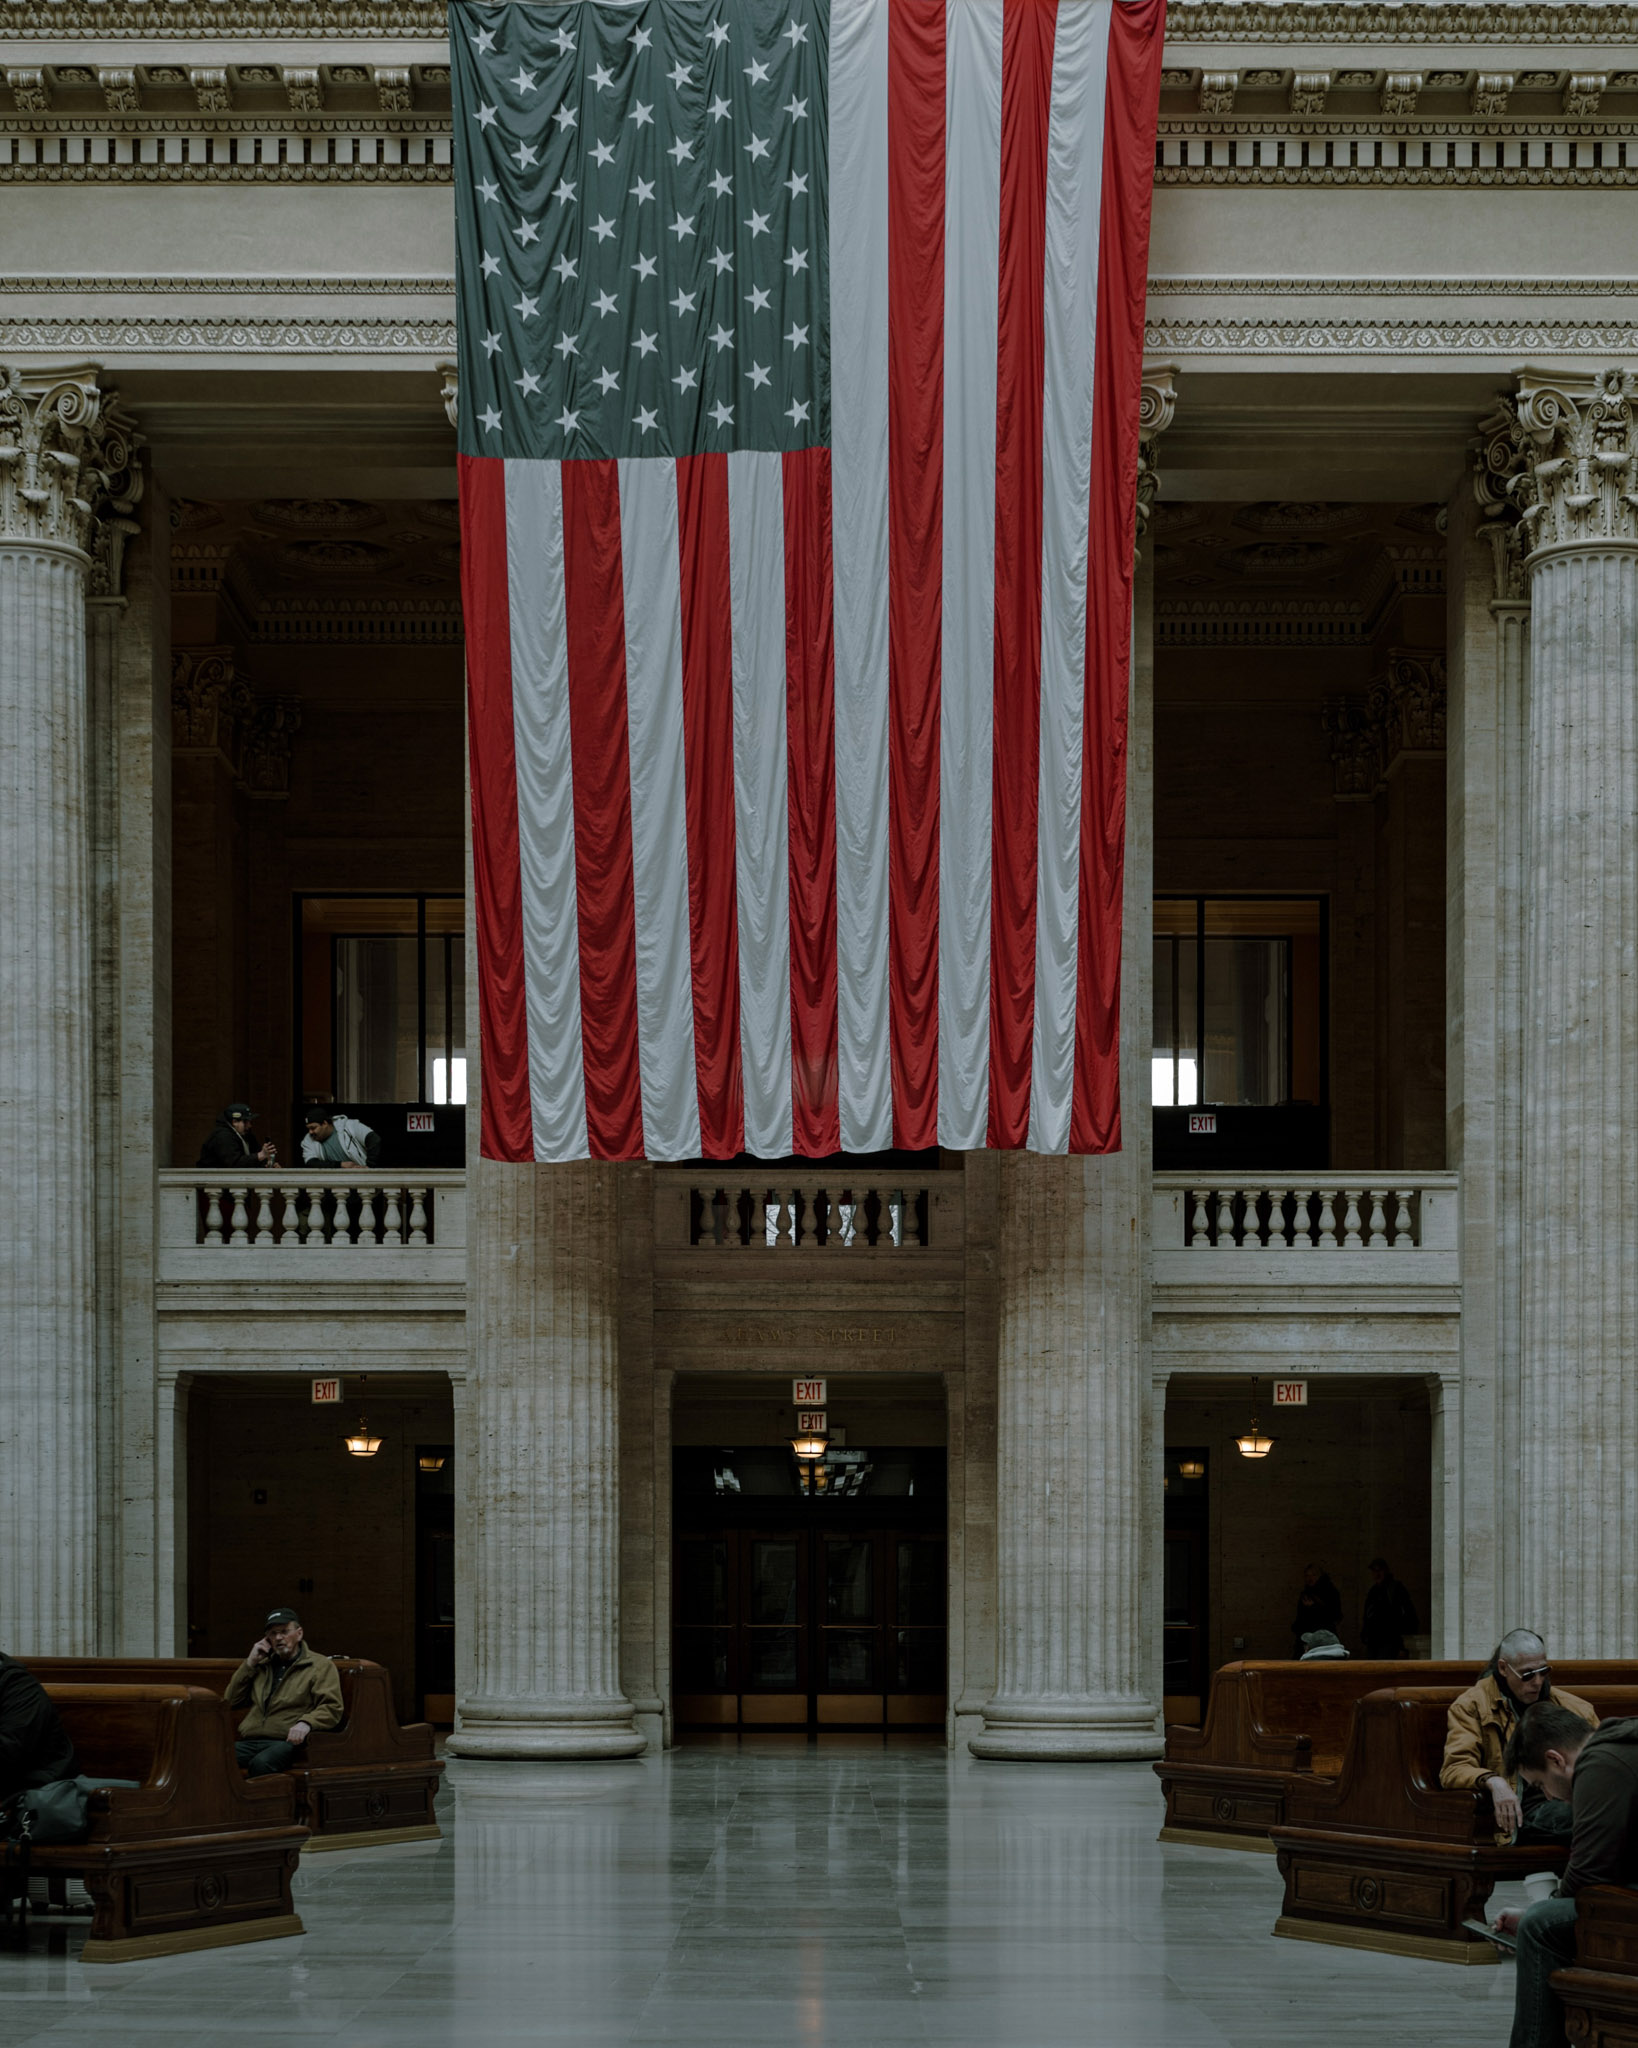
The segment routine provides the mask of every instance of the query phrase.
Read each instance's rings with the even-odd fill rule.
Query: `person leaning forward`
[[[1575,1962],[1577,1895],[1590,1885],[1613,1884],[1638,1888],[1638,1718],[1611,1719],[1590,1729],[1558,1699],[1527,1709],[1508,1746],[1504,1766],[1555,1803],[1567,1803],[1573,1815],[1568,1864],[1552,1895],[1519,1912],[1503,1911],[1493,1922],[1498,1931],[1516,1935],[1515,2017],[1509,2048],[1558,2048],[1565,2040],[1565,2008],[1550,1984],[1553,1973]]]
[[[292,1608],[280,1607],[267,1614],[264,1631],[226,1687],[225,1699],[230,1707],[246,1706],[235,1745],[238,1762],[250,1777],[287,1770],[310,1733],[336,1728],[344,1717],[339,1675],[333,1661],[307,1647],[299,1618]]]
[[[1522,1715],[1534,1704],[1551,1702],[1568,1710],[1589,1726],[1597,1726],[1597,1713],[1589,1703],[1568,1692],[1552,1692],[1544,1643],[1539,1635],[1523,1629],[1508,1632],[1477,1682],[1452,1703],[1448,1713],[1447,1738],[1439,1781],[1444,1788],[1486,1791],[1491,1798],[1498,1837],[1523,1844],[1567,1841],[1571,1831],[1571,1809],[1564,1799],[1546,1796],[1534,1781],[1526,1781],[1521,1797],[1505,1764],[1505,1751]]]

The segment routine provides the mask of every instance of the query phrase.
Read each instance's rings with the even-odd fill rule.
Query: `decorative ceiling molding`
[[[1158,598],[1155,607],[1156,643],[1170,647],[1222,648],[1227,646],[1304,647],[1362,646],[1369,633],[1364,607],[1356,600],[1296,599],[1242,600]]]
[[[1377,124],[1351,132],[1299,137],[1286,133],[1244,132],[1230,138],[1205,132],[1198,123],[1162,123],[1155,177],[1157,185],[1259,185],[1611,187],[1638,184],[1638,135],[1581,132],[1453,133],[1409,133],[1410,123],[1390,135]]]
[[[1459,297],[1550,298],[1556,302],[1571,298],[1638,297],[1638,280],[1619,277],[1596,280],[1569,280],[1518,278],[1425,279],[1214,277],[1151,276],[1148,283],[1149,300],[1162,296],[1309,297]],[[25,281],[15,289],[29,289]]]
[[[102,44],[122,38],[204,41],[216,38],[308,39],[329,42],[345,38],[393,38],[446,42],[448,9],[437,0],[188,0],[184,7],[171,0],[0,0],[0,40],[95,40]]]
[[[454,645],[464,637],[459,600],[444,600],[274,600],[258,608],[251,616],[251,637],[257,644],[385,644]]]
[[[67,295],[82,301],[88,296],[209,296],[434,297],[454,304],[453,275],[442,278],[357,278],[323,277],[289,278],[68,276],[7,278],[6,289],[10,297]],[[1631,289],[1638,294],[1638,282]]]
[[[125,354],[446,357],[456,346],[454,321],[229,321],[145,320],[112,318],[85,320],[0,320],[0,350],[50,352],[89,351],[98,357]]]
[[[1391,360],[1478,359],[1504,358],[1522,361],[1532,356],[1630,358],[1638,354],[1638,321],[1542,322],[1494,320],[1445,320],[1424,322],[1196,320],[1159,318],[1146,323],[1145,354],[1196,359],[1240,355]]]
[[[1516,4],[1516,0],[1173,0],[1167,12],[1167,52],[1193,44],[1230,42],[1382,44],[1483,43],[1504,45],[1626,43],[1632,38],[1632,13],[1627,0],[1593,0],[1593,4]]]

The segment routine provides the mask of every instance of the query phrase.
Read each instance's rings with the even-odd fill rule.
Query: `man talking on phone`
[[[225,1697],[229,1707],[249,1706],[239,1725],[236,1753],[241,1768],[252,1777],[288,1770],[310,1733],[336,1728],[344,1718],[340,1679],[333,1661],[307,1647],[298,1614],[288,1607],[278,1607],[267,1615],[262,1636],[254,1643],[227,1686]]]

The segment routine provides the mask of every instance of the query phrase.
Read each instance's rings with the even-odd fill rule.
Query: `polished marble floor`
[[[1501,2048],[1511,2019],[1512,1966],[1461,1969],[1270,1938],[1280,1891],[1273,1857],[1157,1845],[1159,1790],[1147,1766],[985,1765],[933,1745],[837,1737],[818,1747],[765,1738],[762,1746],[681,1748],[665,1758],[612,1767],[451,1763],[442,1803],[444,1842],[306,1858],[296,1881],[305,1937],[122,1966],[83,1968],[73,1959],[82,1936],[34,1930],[28,1953],[0,1951],[0,2047],[243,2048],[489,2048],[489,2044],[745,2044],[745,2048],[937,2044],[937,2048],[1366,2048]]]

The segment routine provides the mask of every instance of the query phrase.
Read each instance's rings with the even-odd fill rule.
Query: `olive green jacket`
[[[270,1657],[257,1667],[244,1662],[229,1681],[225,1695],[229,1707],[249,1706],[238,1727],[239,1738],[285,1739],[292,1724],[304,1721],[312,1732],[337,1728],[345,1717],[340,1682],[335,1663],[302,1642],[295,1658],[285,1665]]]

